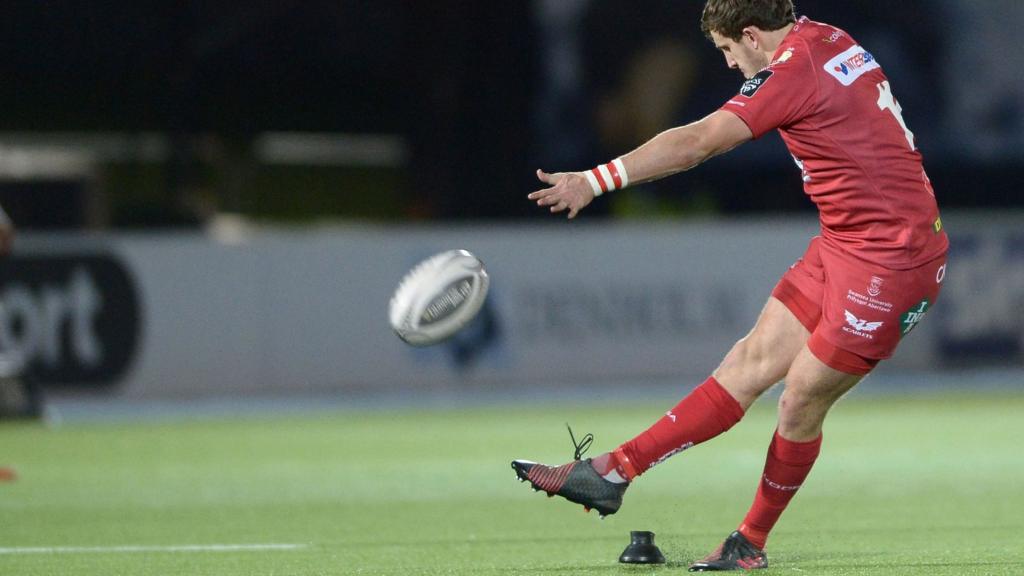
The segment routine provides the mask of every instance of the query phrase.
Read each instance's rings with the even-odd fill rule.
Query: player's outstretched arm
[[[553,213],[568,210],[570,219],[602,193],[635,184],[657,180],[692,168],[713,157],[752,139],[753,135],[747,125],[734,114],[719,110],[696,122],[662,132],[635,150],[607,164],[585,172],[553,173],[537,170],[538,179],[550,187],[531,193],[528,198],[541,206],[548,206]]]
[[[636,184],[657,180],[692,168],[715,156],[729,151],[753,138],[752,133],[746,123],[730,112],[719,110],[696,122],[662,132],[635,150],[622,157],[630,182]]]

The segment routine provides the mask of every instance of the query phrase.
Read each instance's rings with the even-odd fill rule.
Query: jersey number
[[[891,91],[890,86],[888,81],[883,81],[877,85],[879,92],[879,97],[877,103],[880,109],[884,111],[889,110],[893,115],[903,130],[911,150],[916,150],[914,133],[908,127],[902,115],[902,108],[895,99]]]

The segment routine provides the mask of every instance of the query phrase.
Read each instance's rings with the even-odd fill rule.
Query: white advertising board
[[[1,290],[0,347],[22,353],[46,382],[73,390],[96,390],[125,397],[154,398],[316,391],[447,389],[528,385],[595,384],[678,377],[688,384],[712,371],[728,348],[748,331],[780,275],[800,256],[817,227],[811,219],[614,225],[571,223],[426,227],[347,227],[289,231],[264,230],[229,245],[198,234],[29,237],[23,240],[14,259],[4,264]],[[985,327],[970,322],[983,303],[975,301],[971,279],[982,273],[974,256],[997,252],[988,268],[1009,266],[1014,277],[1001,283],[994,306],[1020,306],[1024,299],[1024,243],[1008,228],[989,226],[964,233],[974,263],[961,267],[953,253],[949,283],[933,316],[903,343],[892,365],[911,368],[935,367],[942,348],[967,360],[1013,315],[992,313]],[[466,248],[483,259],[493,280],[488,302],[478,319],[449,343],[422,349],[409,347],[392,334],[387,321],[387,303],[401,276],[422,258],[450,248]],[[1020,347],[1022,323],[1018,321],[997,345]],[[974,339],[953,338],[955,334],[973,334]]]

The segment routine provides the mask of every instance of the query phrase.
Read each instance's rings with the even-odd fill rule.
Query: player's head
[[[748,79],[767,65],[764,46],[760,44],[760,33],[770,32],[782,29],[796,22],[793,0],[707,0],[702,15],[701,27],[706,36],[722,51],[730,68],[738,68]]]

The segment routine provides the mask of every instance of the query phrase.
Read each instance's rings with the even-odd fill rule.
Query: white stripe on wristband
[[[589,183],[591,187],[595,197],[599,197],[603,192],[602,188],[595,175],[592,170],[584,172],[584,174]]]
[[[621,158],[617,158],[611,162],[592,169],[584,173],[593,190],[595,197],[601,196],[603,193],[625,188],[629,184],[628,176]]]

